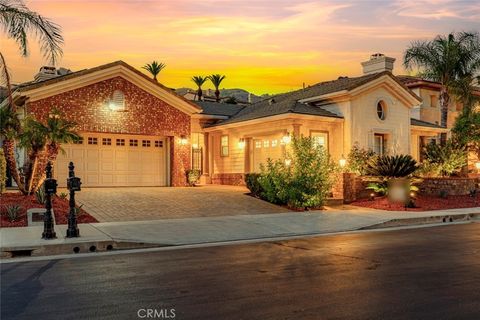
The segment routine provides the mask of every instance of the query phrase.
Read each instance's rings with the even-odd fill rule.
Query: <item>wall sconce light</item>
[[[185,135],[181,135],[180,138],[180,144],[182,145],[186,145],[188,142],[187,137]]]
[[[476,162],[475,165],[475,166],[478,172],[479,169],[480,171],[480,162]]]
[[[240,149],[244,149],[245,147],[245,140],[244,138],[240,138],[238,144],[238,146]]]
[[[193,143],[192,145],[192,149],[199,149],[199,145],[197,143]]]
[[[112,111],[116,111],[117,109],[117,105],[114,103],[116,102],[110,101],[108,103],[108,108]]]
[[[291,137],[289,133],[287,132],[282,138],[282,143],[285,144],[289,144],[291,141]]]
[[[286,166],[290,166],[292,161],[292,160],[287,158],[286,160],[285,158],[285,164]]]
[[[340,160],[339,159],[339,164],[341,168],[344,168],[346,165],[347,161],[344,157],[343,154]]]

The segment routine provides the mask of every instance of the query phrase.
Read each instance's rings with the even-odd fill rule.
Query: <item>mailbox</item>
[[[81,179],[78,177],[71,177],[67,178],[67,189],[71,191],[80,191],[81,189]]]
[[[48,194],[56,194],[57,190],[57,183],[56,179],[49,178],[47,179],[46,179],[44,183],[45,193]]]

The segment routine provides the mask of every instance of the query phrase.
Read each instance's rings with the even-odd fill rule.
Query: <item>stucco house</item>
[[[14,93],[14,101],[22,111],[44,120],[53,109],[61,110],[68,119],[76,122],[83,139],[76,144],[64,145],[65,154],[60,154],[54,171],[61,186],[66,181],[68,161],[73,161],[85,187],[120,186],[181,186],[186,184],[185,170],[192,168],[202,170],[202,183],[241,184],[245,173],[258,171],[267,158],[284,158],[288,149],[288,137],[293,134],[313,137],[328,150],[334,159],[338,160],[347,155],[354,144],[371,149],[378,153],[409,153],[418,159],[422,142],[449,130],[438,125],[435,116],[425,110],[425,95],[421,86],[407,77],[397,77],[392,74],[394,59],[378,54],[362,64],[364,74],[357,77],[342,77],[276,96],[247,106],[201,101],[189,101],[125,63],[121,61],[18,86]]]

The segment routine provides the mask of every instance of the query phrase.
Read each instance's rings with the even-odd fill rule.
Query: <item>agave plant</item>
[[[371,159],[367,162],[367,166],[366,171],[367,176],[371,176],[380,178],[384,179],[397,178],[404,178],[409,176],[413,174],[418,168],[417,162],[409,155],[398,155],[392,156],[386,155],[382,155]]]

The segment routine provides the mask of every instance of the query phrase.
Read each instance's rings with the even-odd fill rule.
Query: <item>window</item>
[[[374,146],[373,150],[376,154],[381,155],[383,155],[385,152],[386,143],[386,139],[384,134],[374,134]]]
[[[119,146],[125,146],[125,139],[116,139],[116,145]]]
[[[130,139],[129,142],[129,146],[132,146],[137,147],[138,145],[138,140],[136,139]]]
[[[163,141],[159,140],[155,141],[155,147],[160,148],[164,147],[163,146]]]
[[[311,131],[310,135],[316,145],[324,147],[327,151],[328,149],[328,132],[316,131]]]
[[[111,145],[111,138],[102,138],[102,145]]]
[[[124,111],[125,109],[125,97],[123,92],[119,90],[115,90],[113,93],[111,100],[109,102],[109,108],[114,111]]]
[[[385,105],[384,101],[379,101],[377,104],[377,115],[380,120],[385,120],[386,116],[386,103]]]
[[[255,142],[255,148],[261,148],[262,144],[261,145],[261,141],[257,140]]]
[[[228,135],[224,135],[222,136],[221,137],[221,156],[228,156],[229,154],[229,139]]]
[[[268,148],[269,146],[269,140],[264,140],[263,142],[263,146],[264,148]]]
[[[79,137],[79,139],[74,141],[73,140],[73,144],[83,144],[84,140],[84,139],[83,137]]]
[[[94,137],[88,137],[88,144],[91,145],[97,145],[98,143],[98,138]]]
[[[430,107],[432,107],[436,108],[438,105],[438,97],[435,95],[430,95]]]
[[[142,147],[150,147],[151,143],[150,140],[142,140]]]
[[[271,147],[273,148],[277,146],[278,144],[278,140],[272,140],[271,143]]]

